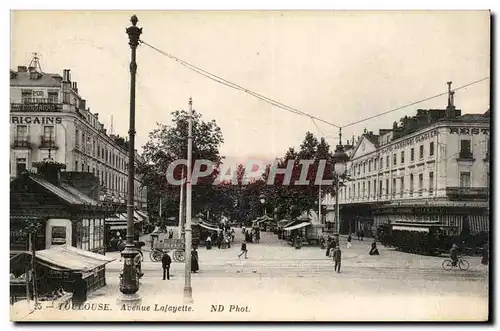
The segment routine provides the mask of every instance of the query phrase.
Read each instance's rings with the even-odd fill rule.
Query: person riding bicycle
[[[451,249],[450,250],[450,257],[452,261],[452,265],[455,266],[457,265],[458,259],[458,246],[455,244],[453,244]]]

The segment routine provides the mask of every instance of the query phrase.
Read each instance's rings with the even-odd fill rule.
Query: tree
[[[286,168],[289,161],[293,160],[293,169],[291,179],[287,186],[285,182],[285,174],[278,174],[273,186],[267,188],[267,195],[272,198],[274,206],[278,209],[278,217],[281,218],[285,217],[294,218],[298,216],[303,212],[317,207],[319,195],[319,186],[316,182],[318,172],[321,170],[320,162],[324,162],[324,169],[319,178],[323,180],[329,180],[333,179],[333,168],[332,155],[329,144],[322,138],[319,141],[311,132],[307,132],[301,145],[300,149],[297,153],[294,148],[290,148],[280,160],[278,164],[278,168]],[[302,169],[305,165],[300,163],[301,160],[309,160],[314,161],[309,166],[305,179],[309,182],[307,185],[295,185],[300,178]],[[333,185],[323,185],[321,189],[323,193],[329,192],[333,192]],[[269,178],[269,169],[263,176],[264,181]]]
[[[149,135],[149,139],[143,148],[145,163],[138,167],[138,173],[142,175],[143,183],[148,189],[148,208],[152,214],[157,214],[160,197],[162,197],[162,215],[177,217],[180,194],[180,186],[168,182],[166,178],[168,166],[174,161],[187,158],[188,114],[185,110],[172,112],[172,125],[168,125],[157,123],[157,127]],[[193,134],[192,155],[193,165],[196,160],[210,160],[214,166],[213,172],[208,176],[201,178],[193,187],[193,215],[202,212],[216,208],[221,204],[217,200],[220,196],[217,191],[212,185],[219,172],[221,163],[223,159],[219,152],[219,148],[224,141],[221,129],[214,120],[210,121],[204,121],[201,114],[194,112],[192,130]],[[177,166],[173,174],[175,179],[181,179],[182,168],[186,174],[185,166]],[[202,172],[207,168],[202,166]]]

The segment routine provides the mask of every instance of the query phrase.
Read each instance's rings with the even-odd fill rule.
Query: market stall
[[[105,272],[105,265],[116,259],[99,254],[94,253],[66,245],[59,245],[43,250],[36,251],[35,256],[37,292],[39,296],[59,291],[72,292],[75,279],[80,276],[85,281],[87,293],[90,293],[99,288],[106,285]],[[28,279],[28,283],[33,284],[31,277],[31,265],[26,262],[31,261],[32,253],[24,252],[11,259],[11,273],[19,275],[17,278],[22,279],[22,274],[28,274]],[[19,285],[13,287],[18,294],[20,290]],[[26,288],[26,279],[23,284]]]

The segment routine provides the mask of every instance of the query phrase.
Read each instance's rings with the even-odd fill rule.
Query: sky
[[[447,80],[457,87],[490,76],[490,14],[486,11],[249,11],[242,12],[183,11],[14,11],[11,15],[11,68],[29,64],[33,51],[40,55],[43,72],[62,74],[63,69],[71,69],[72,80],[77,82],[80,94],[109,130],[112,116],[114,131],[121,135],[127,135],[130,97],[130,50],[125,30],[130,24],[130,16],[135,13],[143,30],[142,40],[181,59],[239,85],[334,124],[341,126],[447,91]],[[193,98],[193,108],[207,120],[215,119],[222,130],[225,141],[220,151],[228,160],[242,162],[248,159],[270,160],[283,155],[290,146],[298,148],[307,131],[326,138],[331,145],[337,144],[338,128],[275,107],[250,95],[217,83],[189,70],[177,62],[141,44],[137,51],[136,144],[138,149],[146,143],[149,133],[160,123],[171,124],[171,111],[187,108],[189,96]],[[369,132],[392,127],[392,123],[405,115],[413,116],[419,108],[445,108],[447,101],[446,95],[342,129],[345,139],[360,135],[366,127]],[[484,113],[489,107],[489,79],[456,92],[455,105],[465,113]]]

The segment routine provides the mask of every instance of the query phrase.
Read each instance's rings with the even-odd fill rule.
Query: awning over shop
[[[50,268],[56,270],[82,271],[85,272],[90,271],[96,268],[104,265],[115,260],[116,259],[99,254],[94,253],[66,245],[61,245],[57,246],[53,246],[49,249],[38,251],[35,254],[37,262]]]
[[[392,227],[392,230],[407,231],[427,232],[429,232],[429,228],[423,227],[418,227],[404,226],[400,226],[396,225]]]
[[[124,226],[126,227],[128,217],[126,213],[119,213],[112,217],[105,219],[106,224],[110,225],[112,230],[113,229],[121,229],[123,225]],[[140,215],[137,211],[134,211],[134,223],[139,223],[144,221],[144,217]]]
[[[141,210],[142,211],[137,210],[136,212],[142,217],[144,221],[149,221],[149,217],[147,213],[146,212]]]
[[[302,222],[288,227],[285,227],[284,230],[288,231],[295,230],[312,224],[309,222]]]
[[[198,223],[193,225],[199,225],[199,226],[212,231],[219,231],[221,230],[215,227],[216,226],[209,225],[205,223],[201,222]]]

